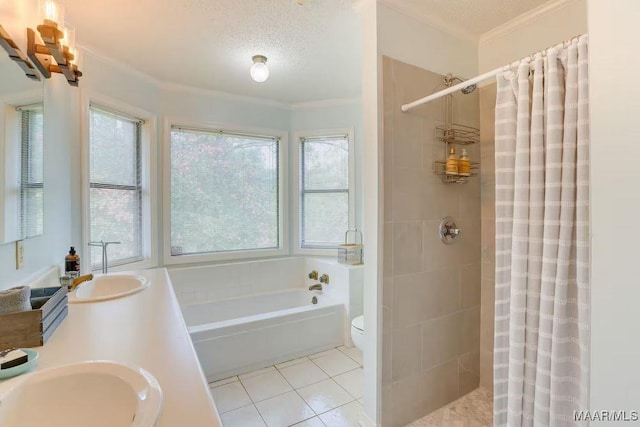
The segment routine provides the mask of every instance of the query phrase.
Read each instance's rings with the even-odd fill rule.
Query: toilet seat
[[[352,323],[352,327],[360,331],[364,332],[364,316],[362,315],[353,319]]]
[[[358,316],[352,320],[351,327],[351,338],[354,344],[358,349],[363,350],[364,342],[364,316]]]

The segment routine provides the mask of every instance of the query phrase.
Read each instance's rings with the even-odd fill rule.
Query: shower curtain
[[[494,426],[563,426],[586,425],[583,421],[576,420],[574,411],[588,410],[589,314],[588,157],[589,138],[588,115],[587,36],[580,37],[521,61],[518,67],[499,75],[496,108],[496,279],[494,367]]]

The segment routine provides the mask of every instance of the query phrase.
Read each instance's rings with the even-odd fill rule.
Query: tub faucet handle
[[[320,283],[329,284],[329,275],[327,274],[322,274],[319,279]]]
[[[309,279],[316,280],[318,280],[318,271],[316,270],[312,270],[308,275]]]

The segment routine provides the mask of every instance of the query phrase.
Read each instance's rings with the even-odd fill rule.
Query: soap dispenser
[[[448,175],[458,175],[459,172],[458,167],[458,158],[454,147],[451,147],[449,156],[447,158],[445,168],[445,173]]]
[[[471,174],[471,168],[470,161],[468,157],[467,151],[466,149],[462,149],[462,153],[460,158],[458,162],[458,174],[461,176],[470,176]]]
[[[79,276],[80,272],[80,257],[76,253],[75,248],[72,246],[69,251],[65,258],[65,275],[70,276],[74,278]]]

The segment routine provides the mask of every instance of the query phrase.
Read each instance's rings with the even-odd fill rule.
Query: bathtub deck
[[[211,383],[211,392],[225,427],[272,426],[290,426],[304,422],[301,426],[311,427],[334,426],[358,426],[358,419],[363,410],[362,404],[363,384],[362,353],[356,348],[339,347],[333,349]]]

